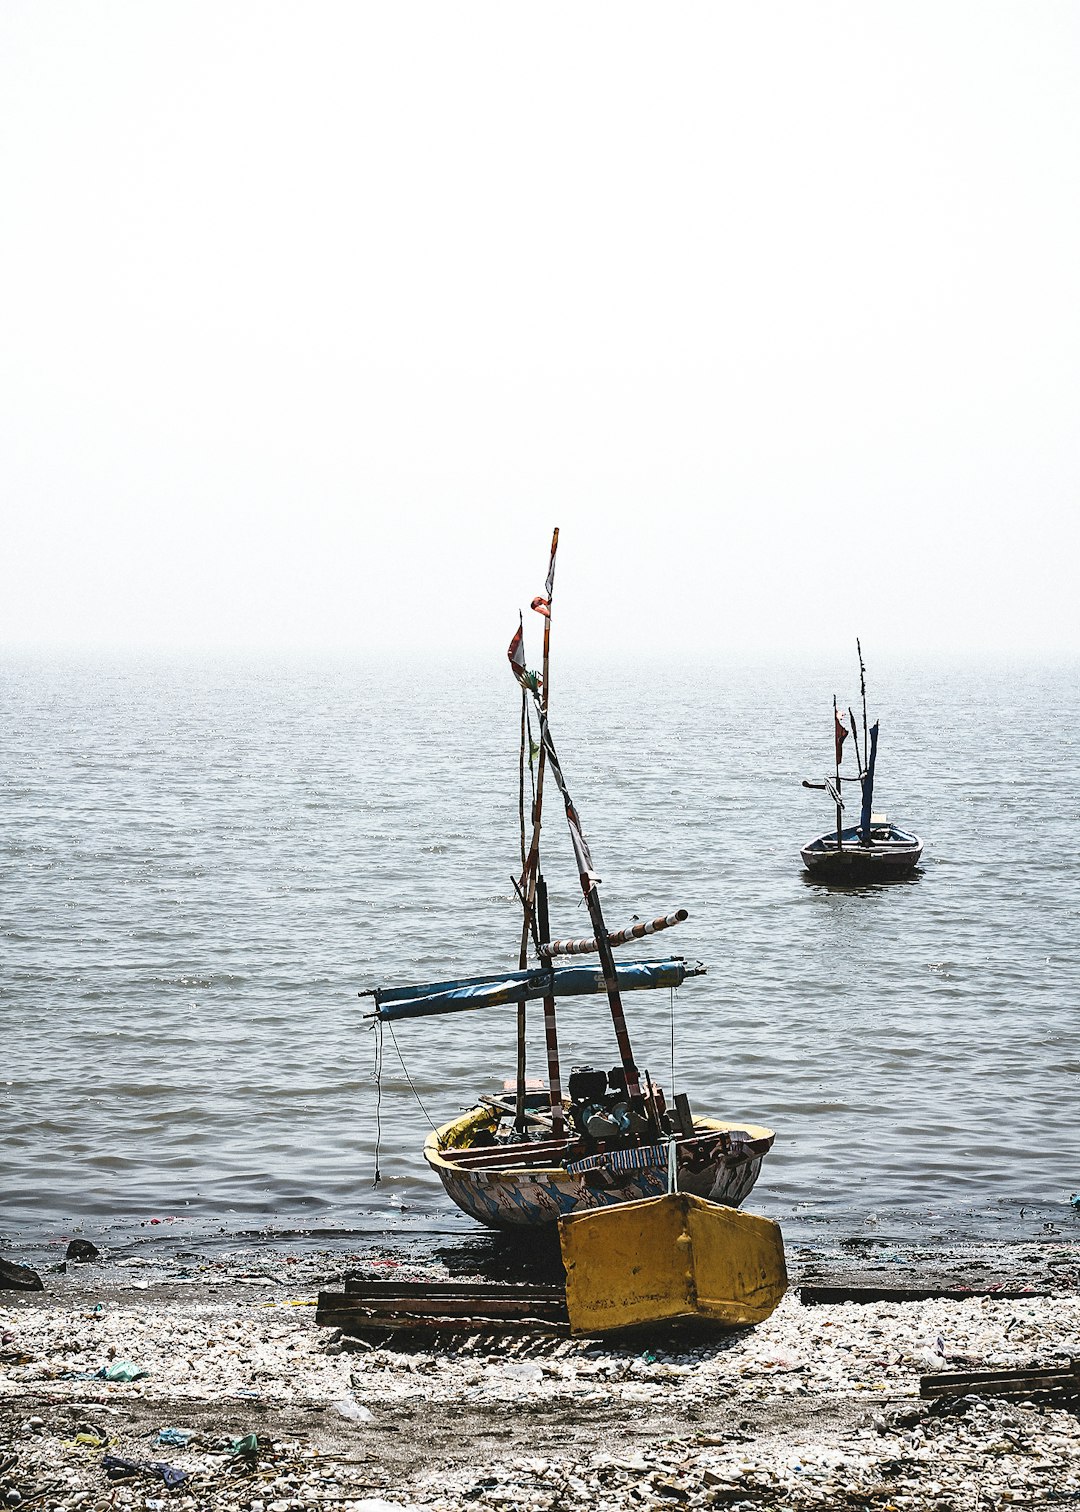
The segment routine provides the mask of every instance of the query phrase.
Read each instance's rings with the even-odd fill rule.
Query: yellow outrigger
[[[699,1321],[725,1326],[753,1325],[770,1316],[787,1289],[784,1248],[778,1223],[680,1191],[661,1196],[561,1218],[560,1240],[566,1272],[566,1296],[572,1332],[586,1334],[673,1321]]]

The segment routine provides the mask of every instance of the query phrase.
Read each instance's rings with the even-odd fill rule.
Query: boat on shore
[[[652,1144],[624,1144],[618,1148],[588,1148],[580,1139],[534,1140],[526,1148],[499,1138],[499,1110],[481,1106],[435,1130],[426,1140],[423,1155],[456,1205],[482,1224],[502,1229],[545,1226],[575,1213],[662,1196],[668,1191],[669,1141],[662,1137]],[[676,1137],[677,1190],[729,1207],[739,1207],[756,1182],[764,1156],[773,1144],[774,1132],[764,1127],[697,1117],[691,1135]]]
[[[558,536],[555,530],[544,594],[531,602],[544,621],[543,672],[530,672],[525,661],[521,621],[507,653],[522,695],[519,774],[521,874],[513,881],[522,910],[517,969],[417,986],[371,989],[377,1031],[388,1022],[437,1014],[515,1007],[517,1014],[517,1069],[506,1096],[482,1095],[468,1111],[432,1131],[422,1152],[456,1205],[483,1225],[504,1230],[544,1227],[572,1214],[657,1197],[674,1190],[734,1208],[749,1194],[775,1137],[772,1129],[735,1120],[694,1116],[684,1094],[671,1097],[634,1059],[623,1001],[624,993],[676,988],[706,973],[703,964],[679,956],[616,962],[613,951],[686,921],[682,909],[611,932],[604,919],[592,855],[555,748],[549,720],[551,607]],[[549,772],[559,790],[593,934],[590,938],[551,940],[547,888],[539,861],[544,779]],[[607,997],[619,1059],[610,1071],[583,1064],[572,1068],[563,1094],[557,1025],[557,1004],[585,994]],[[542,1001],[547,1070],[546,1086],[532,1091],[525,1075],[526,1004]],[[558,964],[569,958],[592,954],[593,963]],[[531,790],[531,839],[527,823],[526,786]]]
[[[819,784],[805,779],[802,786],[827,791],[835,804],[836,828],[810,841],[800,849],[803,864],[812,877],[826,882],[855,884],[909,877],[922,859],[923,843],[917,835],[899,827],[886,815],[872,811],[879,733],[879,720],[867,728],[865,671],[860,644],[857,640],[863,717],[863,739],[861,751],[854,709],[847,709],[850,726],[846,725],[834,694],[834,773]],[[843,783],[858,785],[860,796],[860,817],[857,825],[844,825]],[[854,776],[842,771],[844,743],[851,734],[857,768]]]

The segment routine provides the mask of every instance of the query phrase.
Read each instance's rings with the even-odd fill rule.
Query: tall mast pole
[[[524,917],[519,952],[519,969],[525,970],[528,960],[528,947],[539,875],[539,851],[544,779],[546,763],[544,746],[542,742],[537,765],[536,789],[532,814],[533,825],[530,846],[523,858],[522,892]],[[551,609],[553,593],[555,562],[559,533],[557,526],[553,531],[549,570],[545,585],[547,597],[545,602],[543,656],[539,702],[542,717],[546,717],[549,697]],[[553,1063],[558,1068],[558,1054],[555,1036],[555,999],[544,998],[544,1007],[549,1069],[549,1090],[556,1136],[561,1136],[561,1089],[552,1085],[550,1071]],[[518,1005],[517,1026],[517,1076],[515,1125],[519,1134],[525,1135],[525,1082],[526,1007],[523,1002]],[[522,844],[524,853],[524,827],[522,827]],[[554,1099],[558,1089],[557,1111]],[[546,921],[546,891],[544,912]]]
[[[537,764],[536,790],[532,813],[533,823],[532,834],[522,877],[522,890],[525,894],[526,902],[519,954],[519,969],[525,969],[535,896],[536,878],[539,867],[539,851],[546,754],[545,746],[542,741]],[[542,677],[539,704],[542,715],[546,715],[548,704],[550,634],[555,562],[559,533],[557,526],[553,532],[549,571],[545,586],[547,590]]]
[[[638,1111],[644,1108],[638,1072],[630,1042],[608,933],[598,893],[598,878],[593,869],[591,854],[575,807],[568,791],[545,716],[542,722],[542,738],[554,776],[563,798],[582,889],[596,940],[629,1099]]]
[[[837,797],[836,810],[837,841],[839,850],[843,848],[842,827],[842,808],[840,800],[841,789],[840,772],[841,751],[840,724],[838,710],[837,697],[834,693],[834,740],[835,762],[836,790]]]
[[[867,724],[867,706],[865,676],[865,667],[862,655],[860,641],[857,636],[857,651],[859,662],[864,735],[863,749],[869,762],[869,740]]]

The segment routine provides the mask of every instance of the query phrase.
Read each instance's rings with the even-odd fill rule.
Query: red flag
[[[526,671],[523,644],[523,626],[519,621],[519,625],[509,645],[507,653],[514,676],[520,680],[521,676]]]
[[[549,600],[540,596],[536,596],[531,602],[531,608],[544,617],[550,618],[550,604]]]
[[[842,760],[842,750],[843,744],[849,733],[843,722],[841,715],[834,708],[835,730],[835,753],[836,765],[839,766]]]
[[[523,688],[535,693],[539,687],[541,680],[538,674],[530,671],[526,668],[523,644],[523,626],[519,619],[519,626],[510,643],[507,654],[513,674]]]

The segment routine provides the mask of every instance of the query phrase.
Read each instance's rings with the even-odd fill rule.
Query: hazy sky
[[[562,527],[560,644],[727,652],[865,640],[878,649],[1008,647],[1079,651],[1077,499],[1080,480],[1080,9],[1073,0],[680,4],[241,0],[5,0],[0,9],[0,488],[4,514],[0,637],[8,642],[503,648],[518,608],[541,588],[551,524]]]

